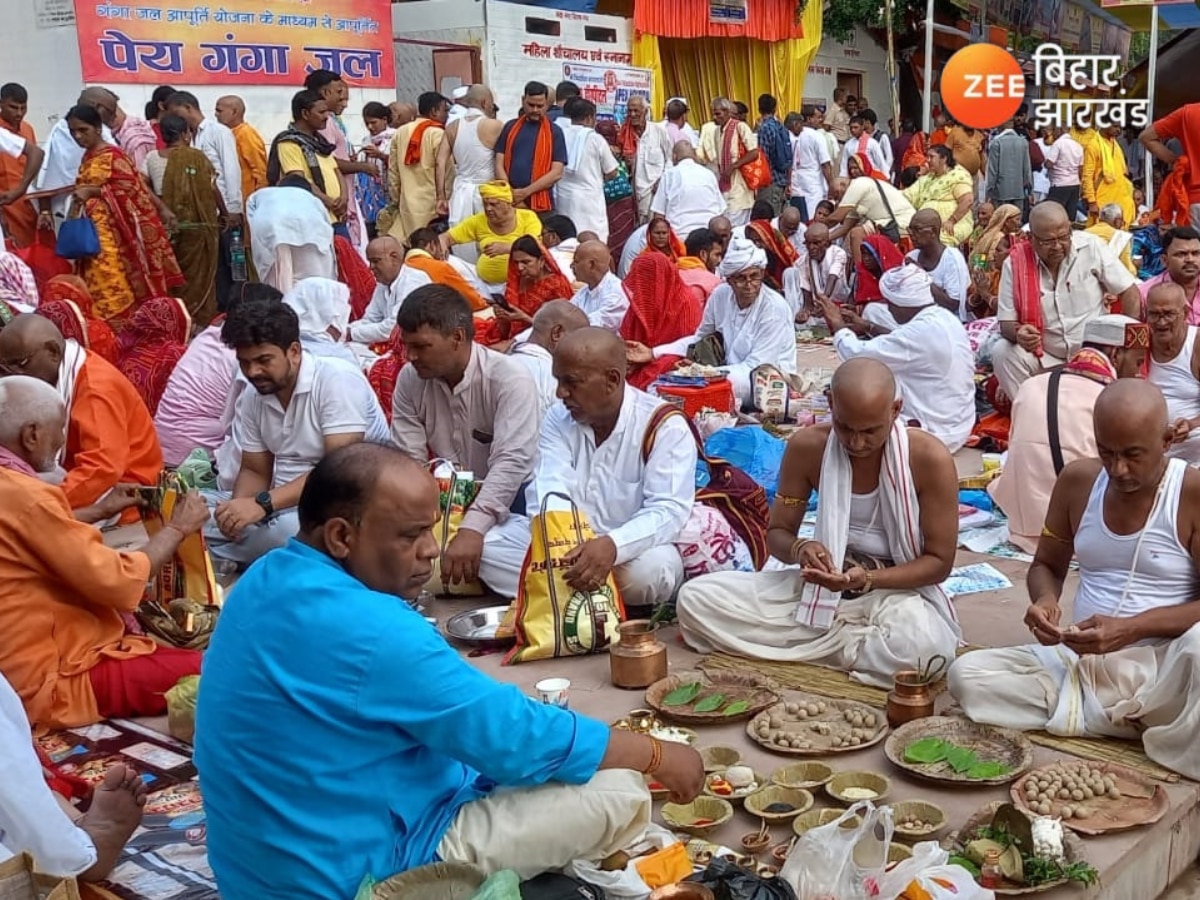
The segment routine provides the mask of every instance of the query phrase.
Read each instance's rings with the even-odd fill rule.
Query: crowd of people
[[[782,116],[776,97],[759,96],[755,119],[742,103],[716,97],[697,131],[686,98],[671,98],[656,121],[645,98],[635,95],[617,124],[570,83],[525,85],[519,115],[503,122],[487,85],[362,110],[368,133],[356,148],[341,121],[350,90],[337,72],[314,70],[292,100],[292,124],[267,143],[249,123],[240,97],[221,97],[210,119],[190,92],[158,88],[144,118],[128,114],[110,90],[88,87],[40,146],[24,118],[25,88],[0,86],[0,200],[7,242],[0,266],[0,751],[20,803],[0,805],[0,843],[63,875],[103,878],[139,819],[145,787],[124,768],[113,769],[78,824],[55,809],[28,735],[165,711],[165,691],[204,666],[195,737],[211,863],[224,897],[353,897],[361,883],[442,858],[530,875],[625,848],[650,820],[646,774],[686,801],[704,786],[697,753],[530,700],[473,669],[401,598],[479,583],[506,600],[520,595],[534,517],[565,496],[596,534],[569,551],[564,578],[572,590],[594,591],[613,578],[632,617],[675,604],[683,637],[694,650],[833,666],[879,687],[919,660],[956,655],[963,633],[945,590],[958,542],[956,451],[969,444],[1007,448],[1007,464],[991,487],[1016,543],[1030,551],[1030,646],[969,653],[952,666],[949,687],[972,719],[1017,728],[1141,738],[1151,758],[1193,778],[1198,588],[1200,464],[1200,172],[1185,161],[1200,137],[1200,105],[1175,111],[1134,137],[1112,129],[1032,130],[1021,116],[986,135],[939,116],[930,135],[903,118],[896,130],[847,92]],[[761,413],[760,376],[795,376],[797,331],[826,328],[840,363],[827,392],[830,422],[801,428],[788,440],[759,563],[753,535],[696,491],[699,435],[656,390],[682,364],[728,382],[731,412]],[[205,653],[164,646],[143,635],[134,617],[146,585],[193,535],[242,573]],[[98,527],[134,521],[165,468],[202,470],[207,489],[186,493],[143,548],[110,549]],[[430,461],[450,461],[478,481],[478,494],[448,535]],[[1139,208],[1141,146],[1165,169],[1156,210]],[[57,230],[59,249],[78,218],[96,240],[72,254],[37,252]],[[1073,556],[1081,578],[1070,626],[1059,602]],[[812,494],[820,493],[814,538],[797,537]],[[270,750],[283,733],[298,752],[286,768]],[[685,549],[723,547],[698,566]]]

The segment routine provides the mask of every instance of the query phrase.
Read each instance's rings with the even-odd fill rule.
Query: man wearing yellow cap
[[[540,238],[542,231],[541,219],[534,211],[514,207],[512,188],[505,181],[492,181],[479,186],[479,191],[485,212],[469,217],[442,235],[443,246],[447,249],[457,244],[475,243],[480,254],[475,268],[481,280],[487,285],[502,291],[506,280],[511,244],[520,237],[527,235]]]

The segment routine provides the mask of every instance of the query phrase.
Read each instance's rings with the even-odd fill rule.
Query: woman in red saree
[[[768,262],[766,280],[767,285],[777,292],[782,292],[784,272],[797,262],[798,254],[791,242],[784,238],[769,220],[752,220],[746,227],[746,238],[766,252]]]
[[[647,242],[646,247],[640,255],[657,254],[665,255],[671,262],[678,263],[679,259],[687,255],[686,247],[674,232],[665,217],[659,214],[654,214],[651,218],[647,228]]]
[[[569,279],[565,277],[552,256],[536,238],[526,235],[517,239],[511,246],[504,300],[506,306],[496,306],[495,315],[494,337],[485,342],[492,343],[513,337],[530,326],[533,317],[545,302],[556,299],[570,300],[575,292]]]
[[[156,414],[159,402],[172,372],[185,351],[191,333],[192,321],[184,301],[174,297],[160,296],[148,300],[139,306],[118,339],[119,355],[118,368],[134,386],[146,404],[152,416]]]
[[[696,333],[703,316],[703,305],[681,280],[677,267],[662,253],[641,254],[634,259],[623,285],[631,302],[619,332],[627,343],[639,345],[652,349]],[[627,377],[629,384],[644,390],[662,374],[674,368],[682,357],[664,356],[646,364],[631,365]]]
[[[847,160],[847,172],[851,179],[864,176],[871,177],[884,182],[890,181],[886,175],[873,167],[865,153],[855,153]]]
[[[185,283],[159,212],[164,209],[146,186],[132,161],[120,149],[104,142],[99,114],[93,107],[80,105],[71,109],[66,117],[73,140],[85,151],[76,182],[75,201],[95,227],[100,245],[99,255],[79,260],[79,270],[93,299],[96,314],[118,330],[128,321],[136,305],[154,296],[166,295]]]
[[[42,301],[37,311],[39,315],[51,320],[65,337],[72,339],[90,351],[116,365],[119,357],[116,337],[108,324],[95,316],[91,296],[84,281],[76,275],[61,275],[51,278],[42,294]]]
[[[897,246],[886,236],[879,234],[872,234],[865,237],[862,244],[862,261],[856,267],[856,285],[854,295],[855,302],[860,306],[885,299],[879,287],[879,280],[883,273],[904,264],[904,258]]]

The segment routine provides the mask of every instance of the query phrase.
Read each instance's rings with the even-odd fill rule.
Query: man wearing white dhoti
[[[301,175],[293,173],[282,177],[278,186],[258,189],[246,203],[246,216],[254,265],[262,281],[285,293],[298,282],[309,277],[336,278],[337,269],[333,246],[334,234],[327,209],[312,193],[310,185]]]
[[[495,178],[494,147],[504,123],[496,120],[496,108],[492,91],[484,85],[471,85],[460,102],[466,111],[461,117],[448,122],[435,164],[436,209],[438,215],[448,215],[451,228],[484,210],[478,187]],[[478,249],[469,243],[455,246],[455,255],[473,264],[478,259]]]
[[[828,146],[817,124],[818,111],[815,106],[806,103],[801,110],[802,130],[796,139],[794,159],[790,185],[792,202],[798,205],[804,222],[811,221],[815,215],[817,205],[827,197],[833,178],[833,159],[830,155]]]
[[[677,615],[687,644],[702,653],[720,651],[746,657],[818,664],[848,672],[857,681],[881,687],[892,685],[895,673],[939,655],[952,659],[962,635],[948,597],[938,586],[951,572],[957,540],[957,474],[951,455],[935,437],[900,425],[895,381],[887,367],[874,360],[854,359],[838,367],[831,386],[832,425],[801,429],[788,441],[767,537],[773,557],[789,568],[758,573],[725,573],[701,576],[680,590]],[[797,538],[811,492],[820,493],[814,539]]]
[[[966,714],[975,721],[1021,730],[1046,730],[1055,735],[1141,738],[1146,754],[1154,761],[1191,778],[1200,778],[1200,751],[1194,738],[1200,725],[1200,603],[1196,602],[1200,581],[1200,472],[1164,455],[1170,440],[1167,406],[1159,389],[1139,379],[1121,379],[1106,387],[1095,404],[1094,426],[1102,460],[1079,460],[1065,467],[1055,487],[1038,551],[1027,578],[1031,604],[1024,618],[1037,644],[970,652],[955,662],[949,673],[949,688]],[[1073,555],[1079,562],[1079,582],[1070,626],[1062,626],[1061,594]]]
[[[752,397],[752,372],[761,365],[772,365],[787,375],[796,372],[796,354],[794,316],[786,300],[763,283],[767,264],[765,252],[746,239],[733,238],[718,270],[726,282],[713,291],[705,307],[701,323],[695,334],[652,348],[634,342],[629,345],[629,363],[644,364],[666,355],[685,356],[690,346],[713,335],[719,335],[723,343],[724,363],[721,368],[730,380],[739,405],[745,405]]]
[[[482,483],[477,497],[464,514],[459,530],[442,552],[440,571],[443,584],[474,583],[490,550],[487,544],[497,526],[507,520],[532,472],[540,420],[540,405],[533,378],[518,361],[475,343],[471,305],[461,293],[445,285],[431,284],[414,290],[403,303],[396,319],[408,360],[397,379],[393,403],[392,436],[394,444],[416,461],[426,463],[432,458],[450,461]]]
[[[596,536],[568,553],[567,583],[575,590],[594,590],[612,573],[631,616],[671,600],[684,578],[683,562],[674,543],[691,514],[695,492],[696,442],[685,420],[674,414],[660,420],[651,436],[662,401],[626,385],[625,343],[610,331],[588,326],[564,337],[555,352],[553,368],[562,402],[549,410],[543,421],[534,476],[526,498],[530,514],[559,502],[552,495],[566,495],[586,516]],[[500,596],[515,597],[530,539],[530,521],[515,516],[489,534],[489,546],[479,575]]]
[[[1167,456],[1180,458],[1191,465],[1200,464],[1200,344],[1197,340],[1198,328],[1187,324],[1189,306],[1184,288],[1168,280],[1150,289],[1146,301],[1146,316],[1150,329],[1150,362],[1148,380],[1160,389],[1166,401],[1174,439]]]
[[[608,241],[609,227],[603,183],[617,176],[620,167],[607,141],[596,130],[596,104],[579,96],[566,101],[565,114],[570,120],[560,119],[557,124],[565,137],[568,157],[563,176],[555,188],[555,210],[571,219],[578,232],[594,232],[602,243]]]
[[[891,370],[900,389],[902,418],[921,427],[942,441],[952,453],[963,447],[975,424],[975,360],[964,328],[956,315],[934,302],[929,275],[916,264],[906,264],[884,273],[878,282],[896,329],[872,339],[862,340],[848,327],[839,306],[826,299],[818,303],[833,335],[834,347],[841,361],[861,357],[878,360]]]

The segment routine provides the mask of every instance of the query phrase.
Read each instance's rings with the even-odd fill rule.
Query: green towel
[[[505,870],[490,876],[477,893],[473,895],[472,900],[521,900],[520,882],[516,872],[509,870]]]
[[[182,485],[189,490],[204,490],[216,488],[217,484],[216,476],[211,459],[203,449],[194,449],[182,463],[176,469]]]

